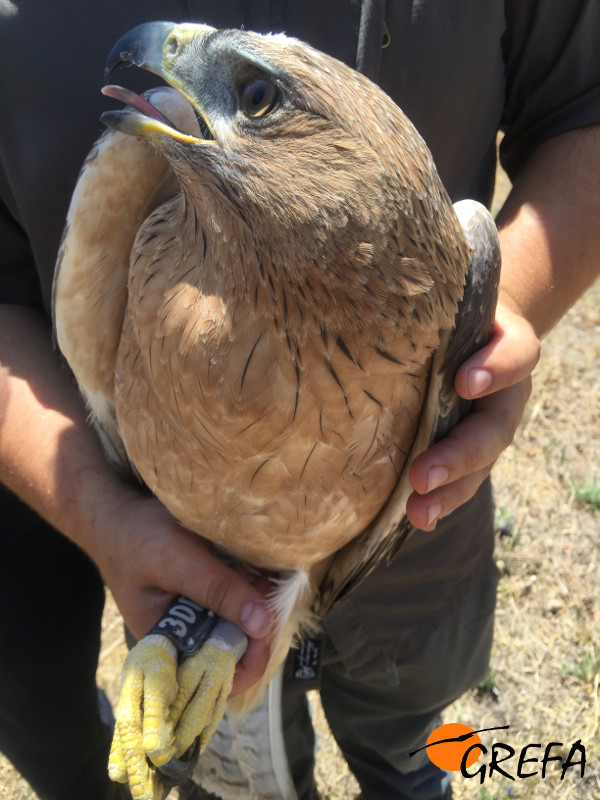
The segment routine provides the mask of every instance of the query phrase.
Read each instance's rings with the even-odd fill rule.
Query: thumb
[[[198,604],[213,611],[220,617],[238,625],[249,637],[260,638],[268,634],[272,624],[272,616],[267,598],[268,593],[272,590],[272,586],[266,578],[238,572],[221,561],[203,544],[204,551],[200,565],[200,560],[192,567],[193,575],[181,581],[185,588],[182,593]]]

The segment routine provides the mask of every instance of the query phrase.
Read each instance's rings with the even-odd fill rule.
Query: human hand
[[[92,554],[129,628],[137,639],[143,638],[180,594],[239,626],[248,637],[248,647],[236,670],[232,691],[232,695],[240,693],[256,682],[263,673],[269,657],[268,638],[271,622],[266,596],[273,587],[265,577],[252,575],[242,568],[232,569],[216,557],[209,544],[199,536],[183,528],[157,499],[145,496],[135,488],[128,487],[120,501],[106,507],[96,524],[96,547]]]
[[[265,599],[270,583],[241,569],[231,569],[216,558],[206,541],[180,526],[157,499],[146,497],[134,488],[125,491],[122,498],[101,515],[97,527],[104,530],[103,545],[95,556],[125,620],[140,641],[130,652],[123,669],[121,695],[115,714],[115,730],[109,764],[109,774],[114,781],[129,783],[133,796],[141,800],[156,800],[163,795],[161,780],[148,761],[161,768],[173,757],[179,758],[198,736],[202,750],[221,719],[235,677],[234,693],[242,691],[263,675],[268,657],[267,637],[270,621]],[[175,645],[159,633],[155,623],[182,593],[240,627],[249,638],[248,657],[243,656],[237,671],[235,652],[211,635],[198,652],[179,665]]]
[[[455,385],[460,397],[473,400],[470,411],[449,434],[415,459],[409,470],[409,479],[414,491],[408,500],[406,512],[409,520],[418,529],[431,532],[441,517],[446,516],[471,498],[488,475],[499,455],[512,441],[531,391],[531,374],[539,358],[540,343],[531,325],[525,320],[509,297],[501,296],[498,305],[492,340],[463,364],[456,375]]]

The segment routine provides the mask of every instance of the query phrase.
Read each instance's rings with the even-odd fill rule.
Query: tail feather
[[[274,631],[272,637],[270,658],[264,674],[259,681],[243,693],[230,700],[227,707],[230,713],[242,715],[248,713],[261,702],[265,689],[285,659],[289,649],[300,631],[306,633],[314,630],[317,626],[317,621],[310,609],[315,590],[309,574],[301,570],[293,570],[275,581],[275,588],[269,599],[270,605],[275,617]]]

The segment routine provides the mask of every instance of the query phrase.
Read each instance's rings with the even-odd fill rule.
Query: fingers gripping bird
[[[274,576],[272,603],[277,617],[270,664],[263,680],[236,703],[241,712],[253,705],[284,658],[294,635],[321,615],[382,559],[392,555],[410,530],[404,517],[410,460],[447,431],[464,411],[453,390],[455,368],[487,339],[494,313],[499,258],[495,227],[485,209],[471,202],[452,207],[422,139],[396,105],[370,81],[337,61],[294,39],[189,24],[147,23],[124,35],[109,57],[108,72],[124,61],[158,74],[170,85],[140,96],[114,85],[104,91],[127,105],[102,116],[109,128],[88,156],[73,196],[55,277],[54,304],[56,339],[76,378],[108,455],[117,467],[136,474],[184,526],[211,541],[220,554]],[[125,665],[110,771],[113,779],[130,782],[134,798],[160,797],[161,786],[145,757],[158,767],[183,754],[198,735],[204,745],[221,717],[237,656],[214,637],[178,668],[175,646],[155,632],[134,647]]]

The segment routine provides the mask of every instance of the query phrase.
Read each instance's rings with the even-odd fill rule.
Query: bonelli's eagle
[[[123,36],[109,57],[109,70],[126,61],[160,75],[170,85],[141,96],[114,86],[104,91],[127,104],[102,116],[109,128],[89,155],[74,193],[58,264],[54,296],[56,339],[74,374],[109,457],[117,467],[138,476],[184,526],[211,541],[219,553],[274,577],[273,604],[277,617],[270,665],[263,681],[238,702],[241,711],[252,706],[283,659],[297,630],[311,624],[383,558],[391,557],[406,535],[407,468],[411,459],[448,430],[463,411],[452,387],[457,365],[487,339],[494,312],[498,251],[495,227],[485,209],[471,202],[454,209],[439,179],[429,151],[407,118],[380,89],[352,69],[292,38],[188,24],[146,23]],[[175,672],[177,653],[169,641],[155,634],[135,647],[127,661],[110,770],[115,780],[129,780],[136,798],[159,797],[160,787],[144,756],[158,766],[182,754],[199,734],[205,742],[219,720],[235,666],[235,656],[219,641],[207,644]],[[140,709],[144,675],[161,679],[150,686]]]

